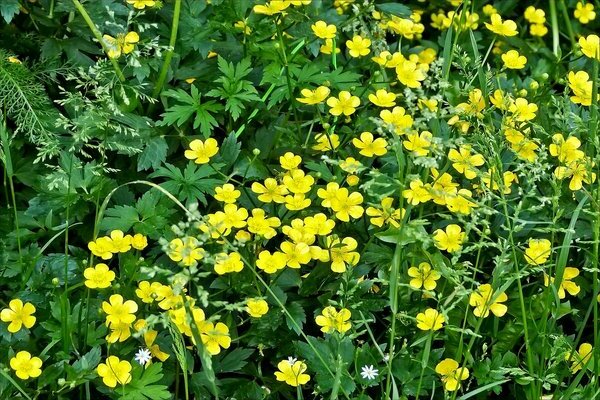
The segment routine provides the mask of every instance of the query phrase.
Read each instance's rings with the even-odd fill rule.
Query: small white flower
[[[134,358],[139,364],[144,365],[148,363],[152,358],[151,351],[146,348],[140,348],[136,354],[135,354]]]
[[[297,358],[289,356],[287,360],[290,365],[293,365],[297,360]]]
[[[364,379],[372,380],[376,378],[378,375],[378,370],[374,368],[373,364],[368,366],[363,366],[361,369],[361,377]]]
[[[383,360],[386,364],[387,363],[389,362],[389,358],[390,358],[389,354],[385,354],[383,358]]]

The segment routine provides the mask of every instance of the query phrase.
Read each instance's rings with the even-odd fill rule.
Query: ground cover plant
[[[0,211],[0,399],[114,399],[137,400],[198,399],[594,399],[600,395],[599,276],[600,222],[598,81],[600,56],[598,2],[569,0],[529,1],[448,0],[391,2],[367,0],[210,0],[0,0],[0,154],[3,182]]]

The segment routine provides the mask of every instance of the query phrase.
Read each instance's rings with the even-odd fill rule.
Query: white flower
[[[376,378],[378,375],[378,370],[374,368],[373,364],[368,366],[363,366],[361,369],[361,377],[364,379],[372,380]]]
[[[134,358],[139,364],[144,365],[148,363],[151,360],[152,356],[150,350],[149,350],[145,348],[140,348],[136,354],[135,354]]]
[[[297,358],[289,356],[287,360],[290,365],[293,365],[297,360]]]

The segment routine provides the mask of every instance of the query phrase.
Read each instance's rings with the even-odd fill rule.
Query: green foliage
[[[191,95],[181,89],[173,90],[169,90],[164,93],[164,96],[173,98],[178,104],[172,106],[166,109],[166,113],[162,114],[163,120],[158,124],[163,125],[171,125],[175,124],[181,127],[194,116],[193,129],[200,128],[200,132],[207,138],[212,130],[218,123],[213,114],[222,110],[223,106],[212,100],[205,101],[201,101],[201,95],[196,85],[191,85]]]

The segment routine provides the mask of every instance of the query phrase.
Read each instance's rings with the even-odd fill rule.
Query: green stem
[[[106,55],[108,56],[108,49],[102,37],[102,35],[92,20],[84,7],[79,0],[72,0],[75,7],[81,15],[85,21],[94,36],[101,46]],[[125,77],[121,69],[118,64],[117,60],[109,57],[109,59],[112,64],[117,76],[121,82],[125,82]]]
[[[180,18],[181,10],[181,0],[175,0],[173,16],[171,27],[171,34],[169,44],[169,49],[166,53],[165,56],[158,79],[153,90],[152,97],[156,98],[160,93],[162,89],[166,79],[170,65],[172,59],[177,38],[179,22]]]
[[[570,42],[571,42],[571,47],[575,49],[576,43],[575,36],[571,22],[571,20],[566,6],[564,0],[559,0],[559,4],[565,23]]]
[[[559,58],[559,31],[557,14],[556,7],[556,0],[550,0],[549,5],[550,9],[551,23],[552,32],[553,46],[553,52],[556,57]]]

